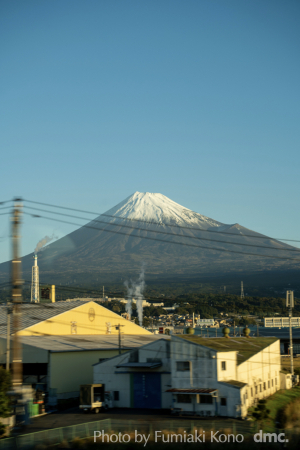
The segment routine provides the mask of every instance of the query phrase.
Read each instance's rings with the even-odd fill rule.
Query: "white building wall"
[[[280,347],[280,342],[279,340],[257,353],[244,362],[237,366],[237,380],[248,384],[245,394],[247,407],[250,407],[256,399],[262,399],[271,395],[280,389],[280,372],[281,368]]]
[[[217,377],[218,381],[234,380],[238,380],[237,375],[237,351],[232,351],[228,352],[217,352],[216,355],[217,373]],[[224,362],[225,364],[225,370],[224,367]]]
[[[214,398],[212,404],[198,403],[196,394],[191,395],[192,403],[181,403],[177,401],[177,394],[173,394],[173,406],[196,414],[206,413],[209,412],[211,416],[217,415],[231,416],[233,417],[240,416],[242,410],[241,405],[241,390],[232,386],[219,383],[218,377],[219,375],[222,381],[236,379],[236,352],[218,352],[212,349],[172,336],[171,347],[171,358],[172,388],[179,389],[218,389],[218,401]],[[177,362],[183,362],[188,361],[190,370],[182,371],[177,371]],[[223,407],[220,406],[220,398],[226,398],[227,405]],[[226,361],[226,370],[222,372],[221,367],[221,361]]]

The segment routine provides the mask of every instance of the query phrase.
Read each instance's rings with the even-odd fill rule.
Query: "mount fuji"
[[[117,205],[80,228],[46,247],[38,255],[41,280],[46,283],[66,283],[91,282],[99,280],[119,280],[138,273],[142,264],[146,264],[146,273],[152,277],[161,277],[186,276],[200,274],[221,274],[295,268],[297,262],[290,259],[298,256],[295,248],[250,230],[238,224],[225,224],[190,210],[182,206],[159,193],[144,193],[136,192]],[[27,281],[31,277],[32,254],[22,257],[24,277]],[[8,276],[9,263],[2,263],[0,267],[1,279]]]

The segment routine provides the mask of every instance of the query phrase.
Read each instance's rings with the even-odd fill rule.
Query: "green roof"
[[[206,338],[195,335],[174,335],[174,337],[178,337],[184,339],[193,343],[207,347],[220,352],[238,351],[237,357],[237,361],[238,365],[242,363],[254,355],[280,339],[272,337],[253,337],[249,338],[243,337],[235,338]]]

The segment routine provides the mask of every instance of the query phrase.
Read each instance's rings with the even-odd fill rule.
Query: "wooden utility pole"
[[[20,327],[20,320],[21,310],[20,305],[22,301],[22,291],[21,268],[21,262],[19,254],[20,229],[22,209],[22,204],[20,203],[20,199],[15,199],[14,209],[11,217],[12,223],[12,251],[13,255],[12,260],[12,299],[13,307],[12,311],[13,319],[13,334],[12,357],[12,382],[13,390],[16,391],[22,386],[22,354],[21,343],[18,334],[17,334]]]
[[[11,307],[8,303],[7,308],[7,341],[6,360],[6,370],[9,371],[10,369],[10,319],[12,311]]]

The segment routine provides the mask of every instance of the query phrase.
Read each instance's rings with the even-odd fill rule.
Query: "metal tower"
[[[32,268],[32,276],[31,295],[31,302],[35,303],[39,303],[40,300],[39,295],[39,269],[37,263],[37,255],[34,255],[34,264]]]
[[[243,281],[241,281],[241,298],[244,298],[244,294]]]

